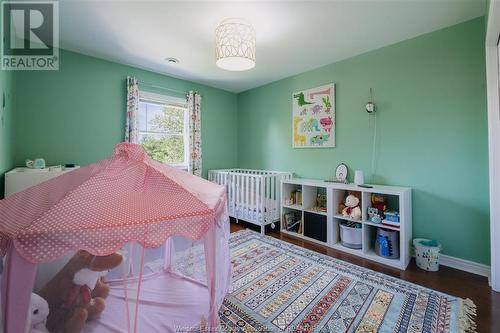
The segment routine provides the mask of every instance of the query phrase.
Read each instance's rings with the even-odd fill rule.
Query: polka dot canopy
[[[95,255],[101,256],[111,254],[127,242],[136,241],[146,248],[157,247],[163,244],[168,237],[176,235],[193,240],[201,240],[212,224],[216,223],[224,212],[226,201],[224,188],[188,173],[150,159],[139,144],[122,143],[117,145],[113,154],[110,158],[65,174],[13,195],[0,201],[0,254],[4,255],[10,241],[13,243],[19,253],[29,261],[35,263],[47,262],[56,259],[70,250],[84,249]]]

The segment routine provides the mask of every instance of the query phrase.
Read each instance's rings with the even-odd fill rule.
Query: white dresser
[[[41,183],[50,179],[71,171],[79,167],[77,166],[73,168],[69,168],[54,170],[49,170],[49,168],[41,169],[33,169],[22,167],[16,168],[9,171],[5,174],[5,195],[6,197],[12,194],[23,190],[30,187]]]
[[[7,197],[15,193],[23,190],[76,169],[80,166],[75,166],[77,167],[54,170],[49,170],[49,168],[42,169],[16,168],[11,170],[5,174],[5,196]],[[37,291],[47,283],[52,277],[56,273],[61,269],[73,254],[75,252],[71,251],[71,252],[55,261],[48,263],[38,265],[37,272],[37,276],[35,280],[34,291]]]

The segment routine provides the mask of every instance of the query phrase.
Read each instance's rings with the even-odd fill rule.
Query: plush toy
[[[361,210],[359,206],[360,201],[358,197],[352,193],[351,193],[346,197],[345,202],[345,207],[342,211],[342,215],[346,217],[348,217],[355,220],[360,220],[362,215]]]
[[[370,221],[377,224],[382,222],[382,218],[378,211],[378,209],[373,207],[369,207],[367,211],[369,220]]]
[[[49,314],[49,306],[46,300],[34,293],[32,293],[30,301],[30,307],[27,320],[30,324],[28,332],[31,333],[48,333],[46,325],[47,318]]]
[[[40,291],[40,295],[46,299],[49,305],[50,311],[47,321],[47,328],[52,332],[76,333],[81,331],[87,320],[91,320],[99,316],[104,309],[105,303],[104,299],[109,295],[109,287],[102,279],[110,269],[117,267],[122,261],[122,254],[116,253],[106,256],[94,256],[86,251],[80,250],[67,263]]]
[[[383,195],[377,194],[372,194],[371,197],[372,207],[377,209],[378,210],[378,214],[382,215],[386,209],[386,199]]]
[[[340,204],[339,202],[338,209],[338,214],[344,215],[343,214],[343,212],[346,207],[344,203],[342,201]]]

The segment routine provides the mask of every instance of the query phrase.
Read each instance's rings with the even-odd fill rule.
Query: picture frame
[[[336,122],[335,119],[336,112],[335,103],[335,84],[331,83],[322,86],[298,91],[292,93],[292,130],[293,128],[292,145],[293,148],[331,148],[335,147]]]

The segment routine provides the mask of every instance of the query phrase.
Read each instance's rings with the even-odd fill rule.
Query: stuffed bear
[[[118,266],[122,261],[122,254],[116,253],[106,256],[95,256],[84,250],[79,250],[60,271],[40,290],[40,294],[49,304],[50,311],[47,321],[47,327],[49,331],[54,332],[75,333],[80,332],[84,326],[86,321],[98,317],[104,309],[105,303],[104,299],[109,295],[109,287],[102,279],[105,274],[110,270]]]
[[[342,213],[343,216],[348,217],[354,220],[360,220],[362,215],[359,205],[360,200],[357,196],[351,193],[346,197],[345,202],[345,208],[343,208]]]
[[[32,293],[30,301],[30,307],[27,320],[30,324],[29,325],[28,333],[48,333],[46,325],[47,318],[49,314],[49,306],[46,300],[34,293]]]

